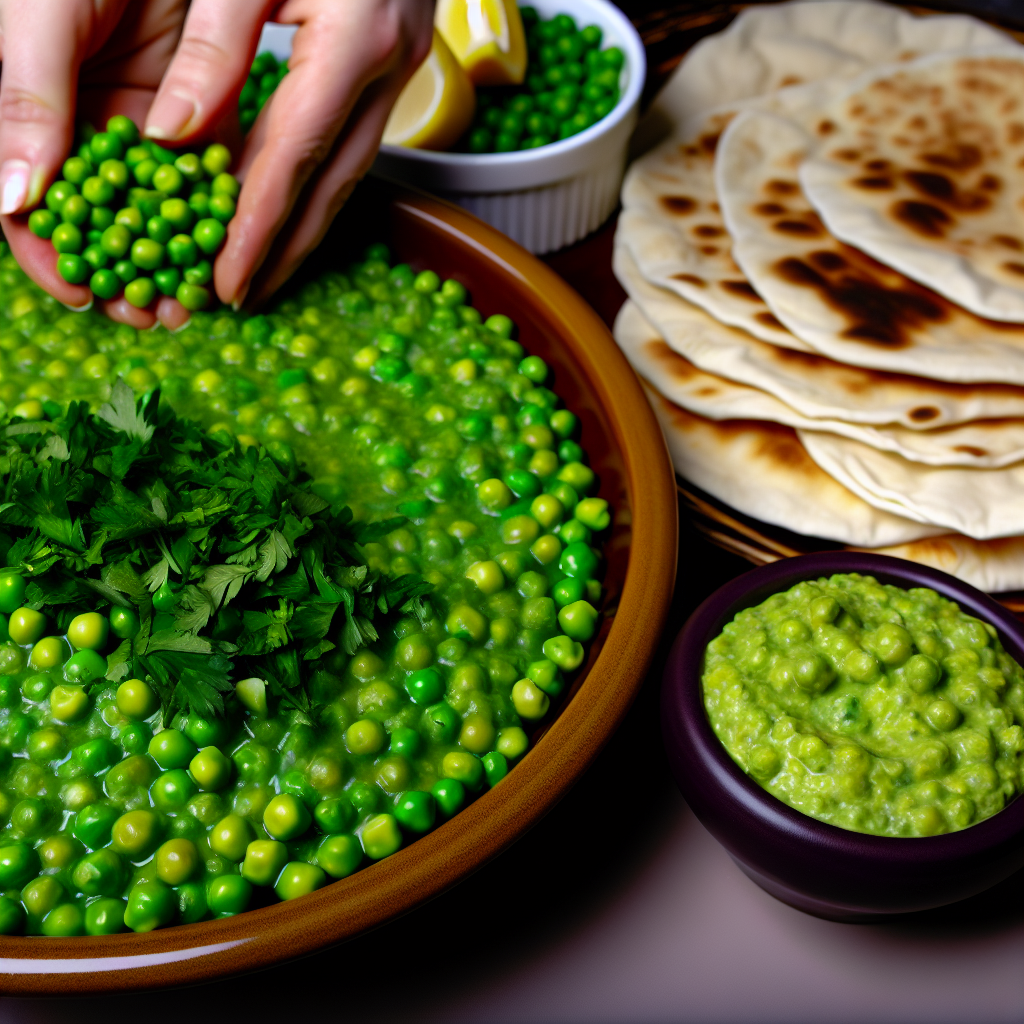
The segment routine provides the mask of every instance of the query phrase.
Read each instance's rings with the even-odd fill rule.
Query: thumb
[[[45,187],[59,171],[72,140],[75,86],[92,15],[92,3],[78,0],[12,0],[0,7],[0,29],[3,35],[3,62],[0,80],[0,214],[12,214],[29,209],[39,202]]]

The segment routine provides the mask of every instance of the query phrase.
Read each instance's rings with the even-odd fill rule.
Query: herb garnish
[[[92,690],[134,675],[147,680],[160,697],[165,720],[179,709],[207,717],[222,715],[235,678],[260,677],[279,700],[313,721],[320,714],[313,693],[320,657],[339,646],[347,655],[376,640],[381,619],[397,609],[427,619],[431,613],[423,597],[433,587],[415,573],[392,578],[369,569],[358,547],[402,526],[402,516],[371,524],[354,523],[349,507],[328,502],[310,490],[308,474],[275,460],[263,447],[243,448],[223,435],[208,436],[197,422],[176,416],[155,392],[137,402],[130,388],[119,379],[108,402],[93,416],[85,402],[73,402],[61,420],[29,422],[0,417],[5,446],[0,462],[3,480],[0,527],[6,534],[3,573],[19,573],[28,581],[25,605],[49,613],[62,633],[75,614],[112,605],[135,608],[140,629],[109,655],[106,679],[92,682]]]

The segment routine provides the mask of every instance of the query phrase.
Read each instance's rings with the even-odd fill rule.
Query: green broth
[[[738,614],[708,646],[702,680],[704,700],[712,727],[738,765],[773,795],[806,814],[846,829],[888,836],[924,836],[963,829],[998,812],[1024,789],[1024,670],[1004,651],[992,626],[964,613],[956,604],[925,588],[906,590],[852,573],[800,584]]]
[[[345,274],[327,273],[263,316],[200,313],[179,333],[115,326],[94,312],[70,313],[30,283],[4,248],[0,263],[0,399],[26,420],[55,417],[70,400],[86,400],[95,412],[121,376],[140,396],[157,387],[176,412],[244,445],[263,445],[283,466],[298,461],[313,475],[316,494],[349,505],[361,522],[405,515],[407,523],[363,549],[369,568],[392,574],[419,573],[434,587],[426,614],[392,614],[380,640],[349,657],[336,648],[311,665],[313,696],[327,710],[318,722],[271,705],[268,715],[243,683],[223,722],[181,714],[164,722],[140,683],[113,683],[85,703],[59,667],[71,648],[56,635],[45,650],[11,640],[0,651],[0,932],[100,934],[126,926],[140,930],[238,912],[254,902],[291,898],[392,853],[498,783],[528,748],[527,733],[562,693],[598,623],[600,554],[596,538],[609,524],[607,505],[591,495],[597,482],[576,439],[576,418],[560,407],[543,360],[526,356],[503,315],[483,323],[460,284],[388,264],[382,246]]]

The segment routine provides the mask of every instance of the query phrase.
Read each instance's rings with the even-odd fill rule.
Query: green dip
[[[963,829],[996,813],[1021,792],[1024,742],[1024,670],[1003,650],[993,626],[964,613],[955,603],[926,588],[902,589],[857,573],[803,582],[739,613],[708,646],[702,680],[705,705],[712,727],[735,762],[771,794],[807,815],[843,828],[883,836],[927,836]]]
[[[282,467],[301,463],[313,477],[312,490],[329,502],[345,502],[362,523],[405,515],[405,524],[361,551],[371,572],[420,575],[432,586],[427,611],[390,613],[379,625],[380,639],[348,656],[335,630],[334,649],[300,665],[321,715],[316,721],[283,706],[249,679],[230,695],[223,720],[182,713],[163,719],[145,682],[101,673],[118,642],[118,609],[98,595],[30,634],[24,583],[0,573],[0,651],[0,934],[91,935],[188,923],[303,894],[394,852],[438,824],[503,777],[529,747],[527,730],[545,716],[585,657],[582,645],[595,634],[600,596],[598,537],[611,520],[581,449],[576,418],[547,387],[549,369],[511,338],[513,323],[504,315],[483,319],[460,284],[389,263],[386,247],[375,246],[346,273],[325,273],[262,316],[203,312],[176,334],[118,326],[95,312],[70,312],[28,281],[0,242],[0,401],[26,422],[58,419],[73,398],[99,410],[119,376],[140,396],[160,385],[162,401],[224,439],[263,447]],[[90,614],[76,658],[99,666],[98,685],[84,692],[68,671],[70,613]],[[173,628],[174,587],[154,593],[154,630]],[[202,544],[202,524],[189,535]]]

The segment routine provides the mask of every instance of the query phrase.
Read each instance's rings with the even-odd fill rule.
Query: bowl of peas
[[[527,73],[521,85],[477,88],[477,111],[468,129],[448,153],[383,144],[373,169],[378,176],[423,188],[463,206],[536,254],[553,251],[575,242],[597,228],[615,209],[646,71],[643,43],[628,19],[609,0],[538,0],[521,8],[528,49]]]

